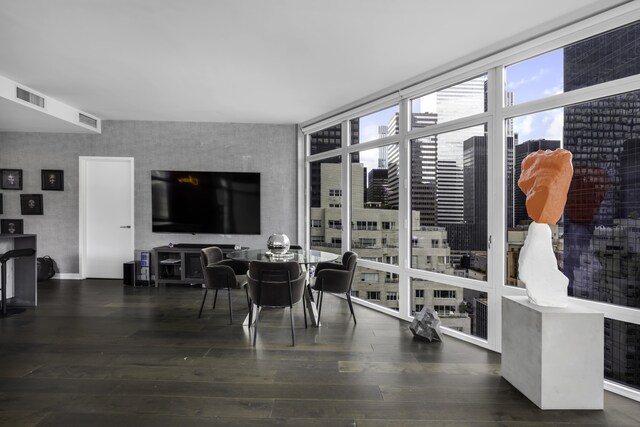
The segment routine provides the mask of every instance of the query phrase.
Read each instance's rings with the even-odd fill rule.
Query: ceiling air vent
[[[42,108],[46,107],[45,106],[45,101],[44,97],[39,96],[17,86],[17,95],[16,93],[17,98]]]
[[[97,119],[91,117],[82,113],[79,113],[79,122],[94,128],[97,128]]]

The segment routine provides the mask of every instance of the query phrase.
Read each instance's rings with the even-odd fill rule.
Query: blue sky
[[[559,49],[507,67],[506,72],[506,91],[513,92],[514,100],[514,105],[563,92],[563,50]],[[547,111],[520,117],[514,118],[514,130],[519,136],[520,143],[533,139],[545,139],[562,140],[563,122],[563,108]],[[364,142],[377,139],[378,135],[378,126],[387,124],[394,113],[399,110],[396,106],[364,117],[360,118],[360,141]],[[361,152],[361,161],[369,169],[377,167],[378,149]]]

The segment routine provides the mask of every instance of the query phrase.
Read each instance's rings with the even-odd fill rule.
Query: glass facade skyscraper
[[[569,293],[576,297],[640,309],[640,197],[640,116],[640,92],[631,92],[564,108],[564,147],[573,153],[574,175],[564,216],[564,269],[569,281]],[[632,24],[564,48],[564,92],[640,73],[640,24]],[[640,387],[640,326],[608,319],[605,322],[605,377],[635,387]]]

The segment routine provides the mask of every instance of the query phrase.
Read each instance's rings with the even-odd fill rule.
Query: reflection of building
[[[633,248],[638,244],[636,230],[640,230],[640,218],[636,215],[638,201],[636,190],[640,165],[637,146],[640,135],[640,128],[637,123],[640,112],[640,92],[635,91],[568,107],[564,109],[564,147],[572,152],[575,171],[564,220],[564,259],[565,273],[569,279],[569,294],[582,298],[636,308],[640,308],[639,282],[640,258]],[[564,88],[565,92],[631,75],[640,74],[640,24],[634,23],[564,48]],[[636,387],[640,386],[640,361],[637,350],[640,346],[640,325],[607,319],[605,323],[605,377]],[[580,171],[591,171],[588,175]]]

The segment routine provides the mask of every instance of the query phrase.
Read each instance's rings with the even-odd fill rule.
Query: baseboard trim
[[[79,273],[57,273],[51,278],[53,279],[66,280],[81,280],[81,277]]]

